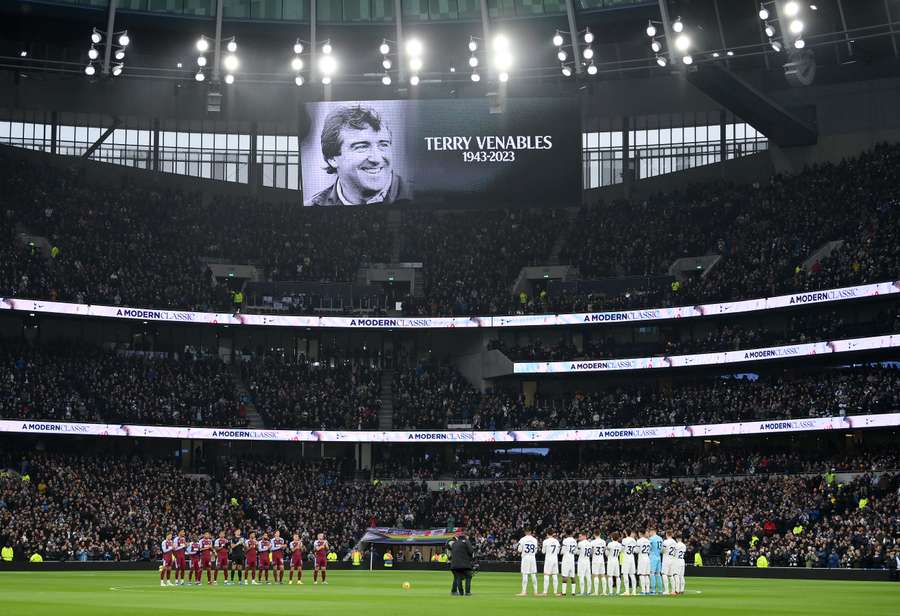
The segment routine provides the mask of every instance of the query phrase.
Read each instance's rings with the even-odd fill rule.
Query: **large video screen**
[[[478,201],[505,203],[520,201],[552,204],[576,201],[580,192],[581,149],[579,110],[575,101],[559,99],[508,99],[500,112],[486,99],[353,101],[307,103],[308,129],[301,142],[301,162],[304,205],[317,206],[383,204],[412,202],[424,204],[450,202],[465,197]]]

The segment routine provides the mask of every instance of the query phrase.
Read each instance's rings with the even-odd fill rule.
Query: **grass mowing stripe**
[[[523,616],[523,611],[577,616],[591,614],[640,616],[659,615],[711,616],[749,614],[844,616],[865,610],[866,616],[893,616],[900,613],[900,583],[710,578],[687,578],[687,593],[678,597],[517,597],[522,577],[509,573],[485,573],[475,576],[472,597],[450,597],[450,573],[397,571],[333,571],[326,586],[312,584],[311,572],[305,572],[303,585],[238,586],[161,587],[155,572],[0,572],[0,615],[5,616],[118,616],[126,612],[129,616],[165,616],[223,614],[274,616],[284,615],[371,614],[401,616]],[[412,584],[408,591],[400,587],[405,580]]]

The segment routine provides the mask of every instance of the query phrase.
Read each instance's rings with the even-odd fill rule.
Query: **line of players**
[[[535,595],[547,596],[551,580],[554,596],[567,595],[567,585],[571,583],[571,595],[618,595],[633,596],[638,594],[637,582],[640,581],[640,595],[681,595],[684,591],[685,554],[687,549],[679,533],[668,531],[664,541],[655,530],[651,528],[638,534],[626,529],[623,535],[613,531],[609,536],[609,541],[602,539],[599,529],[591,540],[586,533],[581,533],[576,541],[572,531],[560,542],[550,530],[540,547],[544,557],[543,593],[538,593],[537,562],[538,541],[530,530],[518,541],[518,550],[521,555],[522,588],[520,596],[527,595],[528,578],[531,578]],[[562,593],[559,592],[560,554],[561,558]]]
[[[254,585],[275,583],[284,584],[285,552],[289,553],[289,584],[293,584],[295,571],[298,585],[302,585],[302,571],[304,544],[298,533],[294,533],[291,541],[287,544],[277,529],[271,537],[265,531],[259,539],[256,532],[251,532],[248,538],[243,538],[241,530],[237,528],[230,540],[222,530],[214,541],[209,532],[189,541],[184,530],[180,530],[175,537],[170,531],[161,543],[162,563],[160,570],[160,586],[201,585],[202,571],[206,571],[207,585],[218,585],[218,574],[222,572],[224,585]],[[330,547],[323,534],[319,533],[312,546],[314,557],[313,584],[318,584],[319,573],[323,584],[327,584],[326,577],[327,554]],[[171,580],[173,569],[175,573],[175,583]],[[272,583],[268,578],[272,570]]]

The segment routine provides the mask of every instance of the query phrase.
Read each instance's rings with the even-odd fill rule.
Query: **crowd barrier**
[[[194,427],[127,425],[20,420],[0,420],[0,432],[12,433],[81,436],[187,439],[235,441],[296,442],[470,442],[493,443],[574,441],[614,441],[681,438],[700,438],[828,430],[849,430],[900,426],[900,412],[880,414],[708,424],[610,429],[487,431],[316,431],[300,430],[212,428]]]
[[[20,311],[32,313],[110,318],[132,320],[220,325],[322,328],[380,329],[427,329],[537,327],[656,321],[661,320],[682,319],[780,309],[811,304],[828,303],[900,294],[900,281],[891,281],[835,289],[800,293],[730,302],[663,308],[565,314],[449,317],[344,317],[269,315],[218,313],[94,305],[15,298],[0,298],[0,310]]]
[[[514,363],[513,370],[514,374],[536,374],[598,372],[677,368],[727,364],[736,364],[766,360],[816,357],[825,355],[900,348],[900,334],[895,334],[851,339],[817,342],[751,349],[656,357],[592,360],[547,361],[543,362],[524,362]]]

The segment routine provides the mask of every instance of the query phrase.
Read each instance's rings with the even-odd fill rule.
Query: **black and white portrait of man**
[[[328,113],[322,126],[320,142],[325,174],[335,177],[333,183],[305,201],[305,205],[323,206],[388,204],[400,201],[409,201],[412,197],[411,187],[396,171],[393,164],[395,147],[393,130],[388,121],[374,108],[361,104],[338,106]]]

